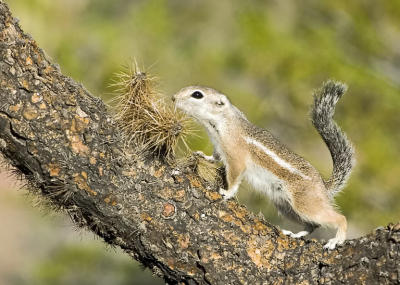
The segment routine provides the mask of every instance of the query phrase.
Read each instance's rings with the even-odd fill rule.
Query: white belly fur
[[[257,165],[252,162],[247,163],[247,168],[245,172],[245,179],[258,191],[269,197],[276,205],[280,205],[288,203],[291,204],[291,198],[288,191],[287,191],[285,183],[271,172]]]

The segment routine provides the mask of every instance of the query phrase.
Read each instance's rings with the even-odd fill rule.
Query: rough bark
[[[279,230],[234,201],[223,202],[216,189],[187,169],[177,169],[155,159],[145,161],[143,157],[127,154],[123,149],[122,137],[105,104],[98,98],[94,97],[82,86],[61,73],[58,67],[51,62],[30,36],[26,35],[12,17],[6,4],[0,0],[0,151],[9,163],[21,172],[38,195],[45,196],[68,213],[77,224],[93,231],[111,245],[118,246],[170,283],[197,284],[338,284],[398,284],[400,280],[400,225],[381,228],[362,238],[347,241],[343,246],[333,251],[323,250],[321,243],[315,240],[296,240],[282,235]]]

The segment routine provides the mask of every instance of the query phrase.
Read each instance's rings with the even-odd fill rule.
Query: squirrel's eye
[[[200,91],[196,91],[192,93],[191,96],[192,97],[196,99],[200,99],[204,97],[204,96]]]

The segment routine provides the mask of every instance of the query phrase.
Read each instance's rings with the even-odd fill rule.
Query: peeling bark
[[[68,213],[77,225],[88,228],[112,245],[121,247],[124,251],[170,283],[193,284],[364,284],[400,284],[400,225],[381,228],[362,238],[347,241],[343,246],[333,251],[323,251],[321,243],[315,240],[292,239],[283,235],[279,230],[234,201],[223,202],[216,188],[187,169],[174,168],[157,160],[146,161],[143,157],[126,153],[123,149],[122,136],[117,130],[115,121],[101,100],[93,96],[79,84],[62,74],[57,66],[50,61],[32,38],[24,33],[12,17],[6,4],[0,0],[0,151],[9,163],[23,174],[39,195],[45,196]]]

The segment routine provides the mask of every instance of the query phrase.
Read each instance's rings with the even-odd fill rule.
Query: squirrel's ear
[[[226,103],[226,98],[221,97],[221,98],[218,99],[215,103],[216,105],[220,107],[225,105]]]

